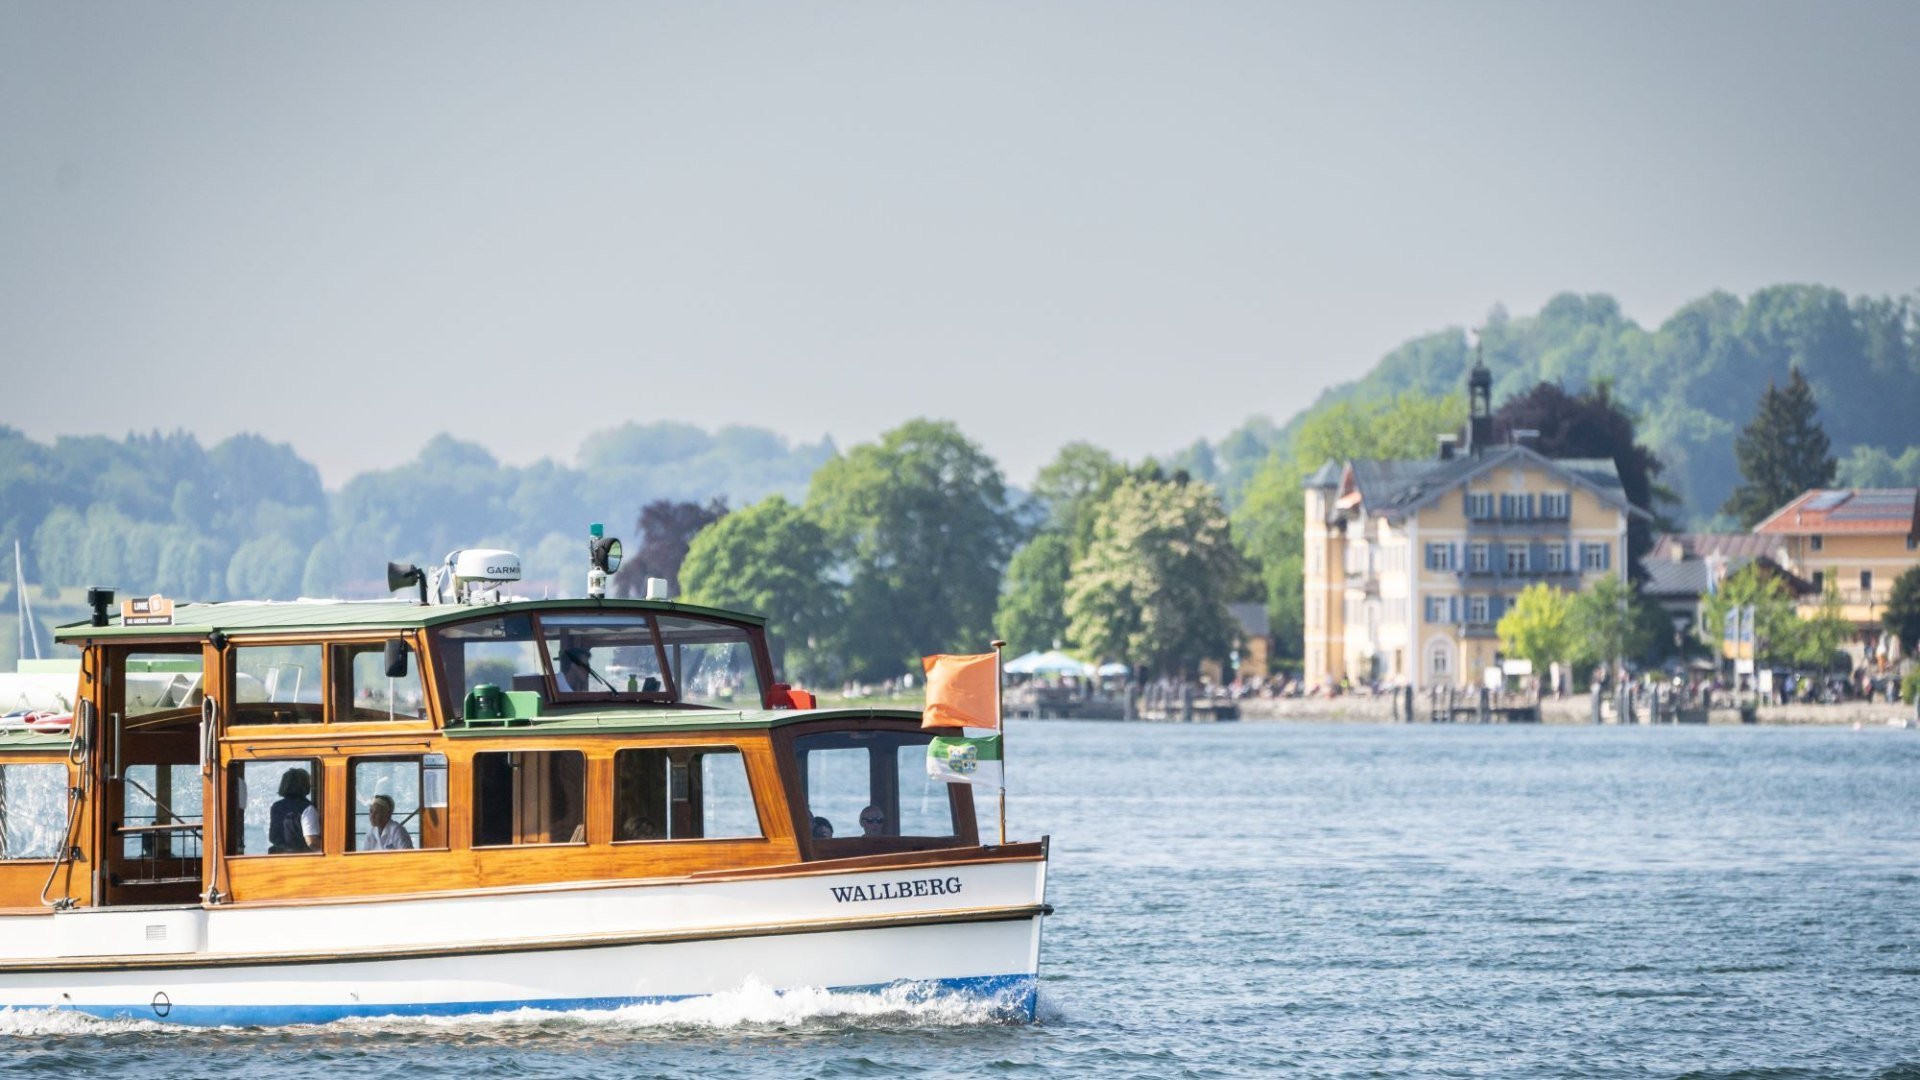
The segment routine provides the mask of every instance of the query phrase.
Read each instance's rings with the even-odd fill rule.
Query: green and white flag
[[[978,738],[936,737],[929,744],[927,766],[929,776],[950,783],[966,783],[997,788],[1003,787],[1002,760],[1002,736],[996,736]]]

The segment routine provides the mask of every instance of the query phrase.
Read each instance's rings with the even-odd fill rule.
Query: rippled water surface
[[[0,1067],[8,1075],[353,1077],[794,1076],[1326,1076],[1920,1078],[1920,733],[1887,730],[1518,728],[1273,725],[1169,726],[1017,723],[1008,734],[1012,832],[1055,838],[1039,1022],[1010,1024],[967,1002],[772,992],[750,986],[713,1000],[603,1012],[440,1020],[360,1021],[310,1028],[195,1031],[40,1014],[0,1014]]]

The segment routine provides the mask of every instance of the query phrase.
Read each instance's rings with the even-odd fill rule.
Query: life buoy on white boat
[[[25,725],[28,730],[40,733],[64,733],[70,731],[73,721],[72,713],[62,713],[42,712],[27,715]]]

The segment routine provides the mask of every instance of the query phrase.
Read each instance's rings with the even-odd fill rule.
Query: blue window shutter
[[[1545,571],[1547,565],[1547,559],[1546,555],[1547,545],[1543,542],[1536,542],[1531,545],[1529,555],[1529,569],[1535,572]]]
[[[1610,541],[1601,545],[1602,553],[1602,569],[1607,570],[1611,568],[1611,553],[1613,545]]]

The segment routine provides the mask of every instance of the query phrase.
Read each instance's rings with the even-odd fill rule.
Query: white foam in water
[[[920,984],[900,984],[869,992],[832,991],[816,988],[777,990],[752,980],[738,988],[698,998],[596,1010],[546,1010],[530,1008],[495,1014],[415,1018],[376,1018],[342,1021],[339,1026],[372,1027],[382,1030],[463,1028],[540,1023],[563,1019],[598,1028],[638,1030],[665,1028],[728,1029],[758,1027],[793,1027],[815,1022],[854,1023],[876,1020],[919,1027],[958,1027],[1000,1023],[1018,1012],[1018,1000],[948,992]]]
[[[977,994],[958,994],[924,984],[898,984],[875,991],[833,991],[817,988],[777,990],[752,980],[738,988],[699,998],[598,1010],[549,1010],[526,1008],[508,1012],[427,1017],[377,1017],[342,1020],[325,1028],[391,1032],[508,1027],[564,1020],[607,1030],[782,1028],[821,1022],[860,1025],[881,1019],[893,1026],[928,1027],[961,1027],[1003,1023],[1020,1012],[1015,996],[984,998]],[[69,1010],[0,1008],[0,1037],[97,1036],[130,1033],[183,1033],[201,1030],[147,1020],[104,1020]]]
[[[103,1020],[70,1010],[0,1007],[0,1038],[78,1035],[92,1036],[180,1030],[176,1027],[146,1020]]]

